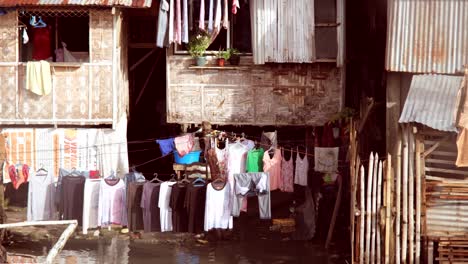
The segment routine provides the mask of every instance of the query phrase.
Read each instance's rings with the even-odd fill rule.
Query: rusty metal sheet
[[[418,1],[398,0],[388,0],[388,20],[386,66],[387,71],[426,73],[441,73],[454,74],[463,70],[463,66],[468,64],[468,15],[468,1],[452,0],[441,1],[437,0],[422,0]]]
[[[152,0],[0,0],[0,7],[30,6],[114,6],[133,7],[144,8],[151,7]]]
[[[463,77],[443,75],[417,75],[413,76],[409,92],[405,102],[404,107],[399,120],[400,123],[404,123],[417,122],[439,130],[457,132],[455,125],[455,115],[457,108],[457,98],[461,85]]]

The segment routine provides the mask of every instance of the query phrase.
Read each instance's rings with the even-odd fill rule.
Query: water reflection
[[[95,240],[73,240],[69,241],[54,263],[63,264],[88,263],[119,264],[136,263],[140,264],[151,263],[173,263],[177,264],[208,263],[233,263],[246,264],[269,263],[329,263],[327,255],[321,247],[301,242],[291,242],[257,241],[248,243],[224,242],[209,246],[196,246],[187,247],[174,245],[154,244],[140,242],[132,242],[126,239],[118,238]],[[51,245],[43,245],[35,243],[19,244],[6,249],[10,252],[25,253],[38,256],[38,262],[43,262]]]

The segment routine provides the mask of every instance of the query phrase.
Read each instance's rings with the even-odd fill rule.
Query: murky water
[[[147,244],[114,238],[110,240],[79,241],[75,240],[69,241],[58,257],[56,263],[64,264],[81,263],[102,263],[117,264],[136,263],[140,264],[149,263],[175,263],[179,264],[186,263],[238,263],[243,264],[256,263],[340,263],[335,261],[331,262],[322,247],[303,242],[287,241],[253,241],[249,243],[243,242],[224,242],[213,245],[194,246],[190,247],[160,244]],[[43,262],[51,245],[27,243],[29,244],[20,244],[7,248],[8,252],[24,253],[39,256],[37,260]]]

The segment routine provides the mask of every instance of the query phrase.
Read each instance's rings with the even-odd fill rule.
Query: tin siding
[[[468,64],[468,1],[462,0],[420,0],[416,1],[400,0],[389,0],[388,5],[387,53],[386,66],[387,71],[425,73],[439,73],[454,74],[462,71],[464,66]]]

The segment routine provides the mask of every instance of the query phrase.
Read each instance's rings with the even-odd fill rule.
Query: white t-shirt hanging
[[[50,170],[47,172],[40,172],[32,176],[29,181],[28,193],[27,214],[27,220],[30,221],[53,220],[55,217],[55,206],[54,201],[55,195],[54,178]]]
[[[337,147],[327,148],[319,147],[315,147],[314,151],[315,159],[315,166],[314,170],[318,172],[337,172],[338,168],[338,160],[339,148]]]
[[[86,179],[84,189],[83,213],[82,226],[83,224],[82,230],[83,228],[83,234],[87,234],[88,228],[94,228],[98,227],[98,220],[99,200],[99,196],[100,190],[101,180],[97,179]]]
[[[233,217],[231,216],[232,204],[230,201],[231,193],[231,188],[228,181],[222,190],[215,190],[210,182],[207,186],[205,210],[204,227],[205,232],[215,228],[228,229],[233,229]]]
[[[163,182],[160,186],[159,198],[158,202],[158,206],[160,209],[160,216],[161,232],[165,232],[174,230],[173,229],[172,222],[172,210],[169,205],[172,190],[172,186],[177,182]]]
[[[228,179],[231,187],[231,191],[233,194],[234,178],[233,174],[240,173],[246,173],[246,164],[247,152],[251,150],[255,147],[255,143],[250,140],[244,140],[242,141],[236,142],[228,145],[228,162],[227,166],[228,170]]]
[[[125,183],[120,179],[115,179],[109,180],[109,184],[104,178],[100,183],[99,197],[98,216],[98,226],[105,226],[111,224],[122,224],[123,216],[124,211],[126,210],[124,202],[125,194]],[[113,182],[118,181],[115,183]]]

